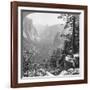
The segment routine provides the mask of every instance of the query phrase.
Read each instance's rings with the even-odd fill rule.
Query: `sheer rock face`
[[[23,42],[22,40],[23,44],[23,49],[29,50],[30,51],[34,53],[33,55],[33,59],[37,62],[42,62],[42,60],[47,59],[52,55],[53,51],[54,50],[58,48],[59,48],[63,49],[64,47],[64,43],[66,39],[65,37],[61,37],[62,34],[66,34],[66,32],[68,32],[65,28],[64,30],[64,25],[60,25],[58,24],[50,26],[47,25],[45,26],[37,24],[38,25],[34,26],[32,19],[25,17],[23,21]]]

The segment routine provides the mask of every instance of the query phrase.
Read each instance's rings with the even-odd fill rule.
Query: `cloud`
[[[50,13],[32,13],[28,15],[27,14],[27,18],[33,19],[32,20],[34,25],[40,24],[41,25],[48,25],[49,26],[57,24],[62,24],[66,22],[62,20],[64,19],[58,19],[58,16],[61,14],[56,14],[52,13],[54,14]]]

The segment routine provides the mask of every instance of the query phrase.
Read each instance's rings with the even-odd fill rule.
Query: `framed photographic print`
[[[11,87],[15,88],[18,87],[25,87],[44,86],[57,85],[72,84],[87,83],[87,6],[77,5],[54,4],[47,3],[43,3],[23,2],[19,2],[13,1],[15,2],[11,2]]]

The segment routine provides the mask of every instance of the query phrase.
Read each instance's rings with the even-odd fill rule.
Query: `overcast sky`
[[[57,17],[61,14],[57,14],[47,13],[31,13],[33,14],[29,14],[26,16],[28,19],[32,19],[33,20],[33,24],[36,25],[38,24],[43,25],[48,25],[49,26],[57,24],[64,24],[66,22],[62,19],[58,19]]]

